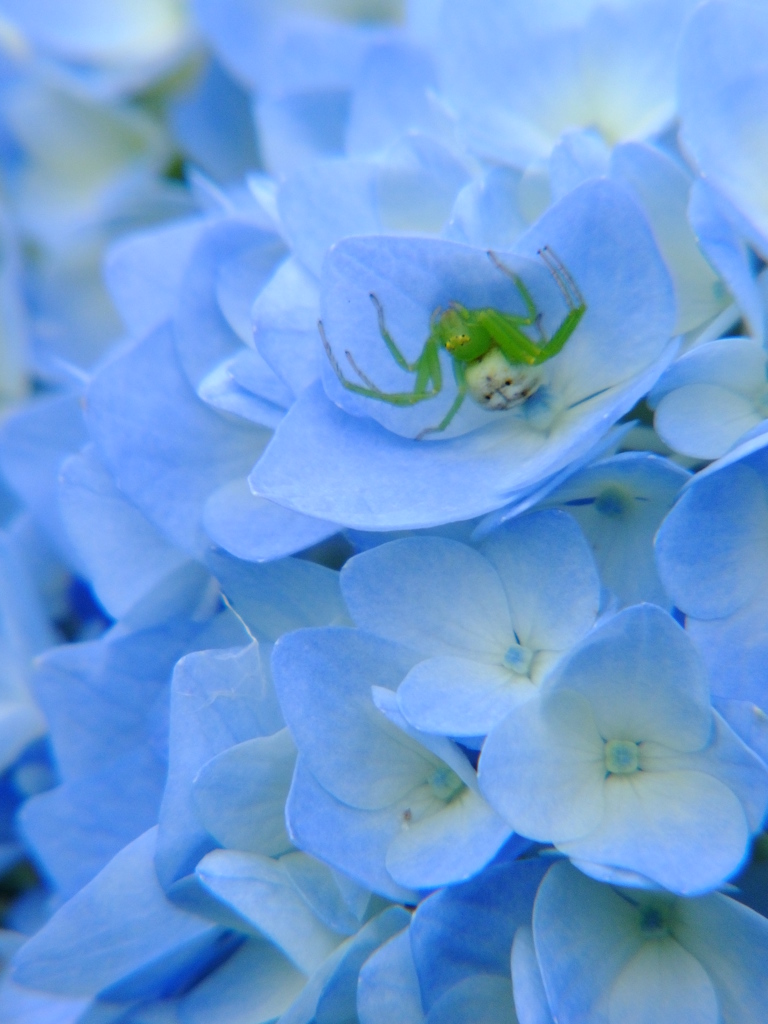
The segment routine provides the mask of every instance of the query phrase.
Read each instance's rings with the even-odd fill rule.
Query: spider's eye
[[[469,335],[465,334],[453,335],[446,344],[446,350],[451,351],[466,344],[470,341]]]

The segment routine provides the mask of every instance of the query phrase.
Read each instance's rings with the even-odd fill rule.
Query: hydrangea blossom
[[[589,871],[611,878],[612,869],[644,877],[672,891],[688,894],[712,889],[737,870],[747,853],[750,834],[760,830],[768,805],[768,770],[710,706],[706,675],[693,645],[673,619],[653,605],[628,608],[594,631],[548,678],[540,697],[514,710],[489,733],[480,758],[479,777],[482,792],[517,832],[532,839],[552,843]]]
[[[754,1024],[764,1017],[768,779],[766,402],[765,11],[746,0],[502,0],[119,0],[113,3],[0,0],[0,650],[0,1020],[22,1024]]]

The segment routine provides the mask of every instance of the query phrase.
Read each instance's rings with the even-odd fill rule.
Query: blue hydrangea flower
[[[768,921],[753,911],[720,892],[692,899],[681,899],[659,892],[600,885],[563,862],[552,866],[539,888],[532,918],[536,953],[553,1018],[564,1023],[627,1020],[669,1022],[694,1019],[707,1024],[744,1022],[759,1019],[767,996],[765,975],[758,966],[767,951]]]
[[[474,768],[463,750],[447,739],[417,732],[408,726],[399,711],[394,691],[414,662],[414,656],[405,649],[359,630],[302,630],[280,639],[272,659],[276,688],[287,723],[296,742],[299,758],[287,807],[288,828],[297,845],[375,890],[396,900],[413,900],[413,891],[468,878],[491,860],[512,832],[479,794]]]
[[[759,341],[749,338],[722,338],[697,347],[680,358],[665,373],[651,392],[649,403],[655,410],[654,425],[661,438],[674,450],[699,459],[715,459],[723,455],[745,434],[762,424],[768,413],[768,380],[765,351]]]
[[[711,708],[705,670],[691,641],[671,617],[652,605],[629,607],[598,628],[554,669],[542,688],[541,696],[518,707],[489,733],[479,761],[481,791],[517,832],[534,840],[553,843],[586,870],[605,875],[604,868],[633,873],[676,892],[690,894],[712,889],[737,870],[747,854],[750,834],[760,830],[768,804],[768,773],[764,765]]]
[[[548,211],[509,258],[527,276],[536,296],[542,295],[547,326],[563,318],[562,299],[544,270],[516,262],[518,256],[533,257],[542,246],[550,244],[578,282],[588,308],[582,323],[562,352],[544,366],[536,392],[516,409],[492,413],[467,400],[452,423],[448,438],[439,434],[413,441],[420,432],[439,423],[456,394],[448,382],[437,397],[403,409],[344,390],[328,366],[325,383],[336,407],[318,387],[308,389],[292,407],[250,478],[253,489],[295,510],[366,529],[415,527],[466,519],[506,504],[515,493],[524,493],[588,449],[650,385],[672,353],[669,344],[674,316],[670,280],[639,210],[621,189],[607,183],[586,184]],[[508,308],[515,300],[507,281],[482,252],[435,240],[350,239],[336,246],[326,262],[323,319],[329,342],[340,364],[347,348],[364,373],[385,389],[413,388],[412,379],[397,367],[382,340],[369,294],[375,293],[388,319],[388,328],[411,360],[420,353],[435,309],[457,299],[470,306]],[[451,381],[450,361],[445,357],[443,379]]]
[[[660,528],[655,547],[659,572],[669,594],[686,616],[686,630],[700,649],[709,673],[713,692],[718,697],[744,704],[741,724],[733,723],[740,733],[745,726],[758,743],[760,734],[765,732],[762,716],[767,707],[763,666],[768,643],[766,628],[766,530],[768,519],[765,488],[767,434],[762,430],[693,478]]]
[[[588,547],[572,518],[553,510],[515,519],[492,534],[477,551],[448,539],[418,538],[395,541],[354,557],[342,570],[342,589],[353,619],[362,628],[409,647],[424,658],[412,668],[398,688],[398,707],[411,725],[426,732],[459,737],[484,736],[507,712],[536,693],[538,685],[560,656],[581,639],[594,624],[600,601],[600,584]]]

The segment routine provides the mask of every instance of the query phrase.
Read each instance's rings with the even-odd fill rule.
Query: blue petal
[[[204,504],[211,493],[230,480],[245,476],[266,439],[266,431],[226,420],[209,409],[193,393],[177,362],[170,330],[162,329],[106,364],[93,378],[87,396],[87,420],[99,452],[114,476],[118,486],[170,540],[192,555],[199,555],[209,545],[200,523]]]
[[[195,389],[212,368],[229,356],[237,354],[250,337],[249,307],[285,255],[285,244],[273,233],[264,230],[245,217],[232,217],[211,224],[202,233],[192,253],[179,286],[174,319],[174,333],[181,365]]]
[[[178,291],[190,256],[208,222],[206,218],[194,217],[151,229],[133,233],[119,239],[108,250],[105,263],[105,277],[111,296],[131,335],[141,338],[172,317],[176,307]]]
[[[222,940],[222,931],[205,920],[178,909],[166,900],[155,875],[153,860],[155,832],[151,829],[120,852],[94,880],[62,907],[16,957],[16,980],[33,988],[79,997],[111,992],[116,1000],[156,998],[162,994],[172,994],[177,985],[185,986],[206,968],[206,954]]]
[[[390,1024],[395,1019],[401,1024],[424,1024],[421,996],[410,947],[410,933],[406,928],[383,946],[366,961],[361,970],[358,988],[358,1013],[361,1024]]]
[[[219,488],[206,501],[203,514],[203,524],[212,540],[234,556],[249,561],[271,561],[306,549],[336,534],[339,529],[337,525],[292,511],[253,493],[245,479],[237,479]]]
[[[219,553],[211,553],[206,562],[220,583],[224,594],[251,634],[262,642],[274,643],[283,633],[308,626],[337,625],[349,624],[341,594],[338,573],[324,566],[301,559],[285,559],[262,565],[243,562]]]
[[[493,975],[508,978],[510,970],[510,952],[515,932],[520,925],[529,924],[536,890],[548,864],[535,859],[492,866],[474,879],[434,894],[418,906],[411,927],[411,944],[425,1008],[429,1008],[456,983],[477,974]]]
[[[287,1009],[304,988],[307,977],[268,941],[253,938],[247,940],[226,962],[196,985],[177,1002],[175,1009],[181,1024],[207,1024],[224,1020],[229,1024],[268,1024]]]
[[[168,542],[120,492],[92,448],[88,446],[83,452],[70,458],[62,465],[60,498],[63,518],[80,554],[97,597],[107,612],[114,618],[120,618],[156,588],[168,583],[174,575],[182,576],[190,612],[201,596],[209,577],[205,571]],[[163,616],[175,613],[168,603],[169,595],[164,593]]]
[[[372,891],[396,902],[412,903],[416,901],[416,893],[396,883],[385,868],[386,852],[394,836],[401,830],[402,820],[398,810],[361,811],[341,803],[317,782],[299,757],[286,809],[289,834],[297,846],[349,876]]]
[[[253,645],[229,651],[202,651],[181,660],[174,671],[171,698],[170,744],[168,778],[160,814],[157,856],[158,875],[165,888],[192,870],[200,857],[216,844],[198,818],[193,792],[193,782],[198,772],[213,756],[235,744],[259,735],[268,735],[281,729],[283,724],[277,704],[263,673],[258,645]]]

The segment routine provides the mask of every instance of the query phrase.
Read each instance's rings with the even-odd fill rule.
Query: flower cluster
[[[768,143],[768,9],[750,0],[115,0],[0,0],[0,911],[0,1021],[22,1024],[756,1024],[768,1014]]]

